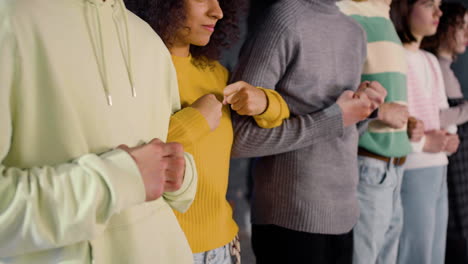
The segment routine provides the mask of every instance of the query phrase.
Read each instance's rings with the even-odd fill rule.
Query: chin
[[[456,50],[456,51],[457,54],[461,54],[465,53],[466,49],[466,47],[464,46],[459,48]]]
[[[199,40],[194,43],[192,43],[193,45],[200,46],[205,46],[209,44],[210,39],[206,39],[208,40]]]
[[[427,37],[432,36],[436,34],[437,32],[437,27],[435,27],[435,28],[427,32],[428,33],[424,35]]]

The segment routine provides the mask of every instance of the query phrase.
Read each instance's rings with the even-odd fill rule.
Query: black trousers
[[[256,257],[257,264],[309,264],[307,263],[319,264],[323,263],[330,264],[352,264],[353,246],[353,240],[352,231],[346,234],[338,235],[329,235],[309,233],[296,231],[274,225],[252,225],[252,245],[254,253]]]
[[[467,264],[468,262],[468,243],[467,239],[460,235],[452,234],[447,233],[446,251],[445,260],[445,264]]]

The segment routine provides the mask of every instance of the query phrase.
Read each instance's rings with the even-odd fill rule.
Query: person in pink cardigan
[[[448,160],[447,153],[455,152],[458,146],[458,137],[448,132],[454,133],[456,128],[452,127],[442,128],[439,116],[440,110],[448,107],[442,74],[439,64],[435,56],[419,48],[423,38],[435,34],[442,13],[439,7],[441,0],[403,0],[393,2],[391,6],[391,16],[406,50],[408,66],[407,82],[408,94],[408,106],[410,115],[422,120],[425,125],[425,135],[420,142],[413,142],[413,152],[409,154],[406,163],[406,168],[402,182],[401,193],[403,212],[403,229],[400,239],[398,263],[402,264],[423,263],[427,264],[436,263],[444,263],[445,255],[445,242],[448,213],[447,184],[446,177]]]

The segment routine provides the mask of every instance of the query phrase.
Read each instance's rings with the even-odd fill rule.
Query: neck
[[[169,50],[171,54],[172,55],[180,57],[188,57],[190,54],[190,46],[189,44],[185,45],[180,45],[174,44]]]
[[[437,52],[438,57],[444,58],[450,60],[452,60],[452,53],[448,51],[443,49],[439,49]]]
[[[415,41],[408,43],[404,44],[404,47],[409,50],[412,51],[417,51],[421,48],[420,47],[423,37],[421,36],[416,36],[415,34],[416,41]]]

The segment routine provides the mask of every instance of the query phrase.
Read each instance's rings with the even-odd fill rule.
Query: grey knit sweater
[[[275,89],[283,96],[290,108],[292,117],[284,122],[282,126],[272,129],[260,129],[251,119],[233,114],[235,137],[233,155],[239,157],[259,157],[254,168],[254,192],[252,214],[253,224],[273,224],[298,231],[327,234],[341,234],[350,231],[356,222],[359,214],[356,190],[358,177],[357,158],[358,135],[355,127],[343,129],[341,109],[334,103],[344,90],[355,90],[358,86],[366,52],[365,32],[356,22],[339,12],[334,0],[281,0],[270,8],[244,47],[239,63],[233,79],[246,81],[256,86]]]

